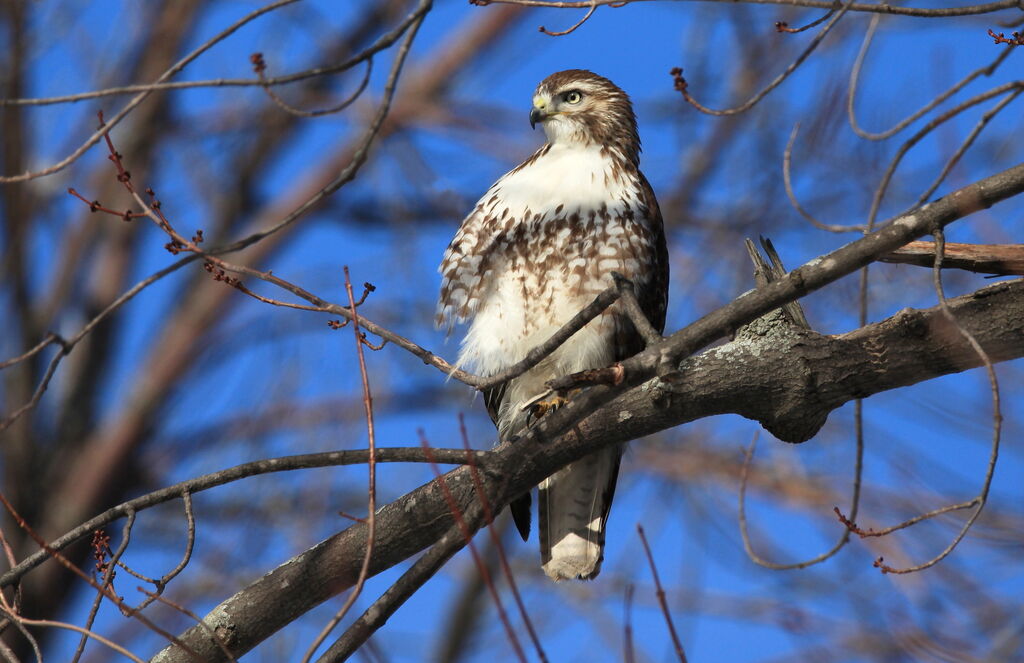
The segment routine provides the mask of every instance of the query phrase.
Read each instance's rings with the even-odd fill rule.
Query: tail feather
[[[575,579],[593,579],[600,571],[605,541],[605,527],[617,479],[622,452],[621,448],[616,447],[596,452],[564,468],[542,482],[538,490],[540,547],[542,565],[546,574],[554,580]]]

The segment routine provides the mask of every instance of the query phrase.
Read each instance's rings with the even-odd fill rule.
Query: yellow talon
[[[538,401],[532,405],[530,414],[532,418],[536,419],[540,418],[549,412],[556,410],[565,405],[569,401],[566,397],[559,395],[554,395],[551,399]]]
[[[529,410],[528,425],[533,423],[548,413],[556,410],[566,405],[573,396],[581,390],[579,389],[573,389],[566,393],[555,393],[549,398],[538,400],[529,405]]]

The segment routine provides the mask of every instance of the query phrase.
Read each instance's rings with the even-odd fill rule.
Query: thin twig
[[[154,632],[180,648],[200,663],[204,662],[202,657],[193,649],[184,644],[180,639],[157,625],[145,615],[128,607],[121,598],[114,593],[110,588],[101,585],[71,562],[63,555],[45,542],[14,508],[4,495],[0,492],[0,501],[20,527],[37,543],[45,554],[59,563],[65,568],[83,580],[115,604],[126,615],[135,619]],[[68,627],[79,632],[84,631],[79,627],[68,625]],[[61,622],[47,622],[46,625],[59,626]],[[35,621],[19,618],[29,624]]]
[[[419,590],[466,542],[458,525],[454,525],[440,538],[347,629],[317,661],[317,663],[337,663],[345,660],[363,644],[405,601]]]
[[[13,606],[8,604],[3,590],[0,590],[0,603],[8,607],[10,611],[16,614],[20,612],[22,600],[22,588],[19,582],[14,588]],[[2,528],[0,528],[0,547],[2,547],[8,565],[12,568],[17,565],[17,560],[13,549],[4,533]],[[0,636],[2,636],[10,622],[5,619],[0,621]]]
[[[372,57],[365,59],[366,65],[363,79],[355,91],[336,105],[323,109],[308,111],[296,108],[283,100],[266,81],[264,74],[266,66],[262,54],[256,53],[251,58],[260,81],[264,83],[262,89],[276,105],[290,114],[300,117],[309,118],[339,113],[347,108],[359,98],[365,90],[369,82],[373,63]]]
[[[675,628],[667,602],[666,595],[659,578],[655,562],[646,538],[643,527],[638,523],[637,528],[652,574],[655,583],[656,595],[658,600],[678,658],[681,663],[686,663],[687,659],[682,645]]]
[[[833,511],[840,523],[846,527],[848,531],[862,538],[874,538],[883,537],[929,519],[952,512],[968,509],[977,505],[976,498],[956,504],[948,505],[925,512],[894,525],[880,529],[869,528],[865,529],[857,525],[855,517],[845,515],[838,507],[833,507]]]
[[[97,567],[103,562],[106,566],[100,585],[113,592],[112,584],[120,558],[127,548],[130,539],[130,535],[135,519],[135,512],[130,512],[122,529],[121,541],[116,551],[106,563],[101,561],[102,549],[95,551]],[[87,631],[91,630],[104,596],[103,592],[97,592],[83,626]],[[70,663],[78,663],[88,642],[88,636],[83,632]],[[95,530],[94,535],[94,546],[97,534],[102,534],[102,530]],[[105,551],[110,552],[108,543],[105,547]],[[109,541],[108,537],[105,541]]]
[[[920,196],[915,206],[921,205],[932,196],[964,154],[973,144],[982,131],[997,114],[1024,92],[1024,81],[1018,81],[1017,87],[990,109],[984,113],[954,153],[945,163],[941,171],[932,183]]]
[[[669,72],[673,76],[675,89],[681,93],[684,99],[702,113],[715,116],[726,116],[738,114],[746,111],[754,106],[789,77],[814,51],[824,38],[832,29],[846,14],[853,5],[853,0],[846,0],[841,9],[815,36],[804,50],[789,66],[767,85],[745,102],[735,107],[718,110],[705,106],[692,97],[688,90],[688,84],[682,75],[683,69],[676,67]]]
[[[886,3],[851,3],[849,11],[894,15],[932,18],[955,17],[991,13],[1019,7],[1019,0],[1000,0],[990,3],[942,8],[920,7],[893,5]],[[489,4],[511,4],[530,7],[587,8],[593,0],[481,0]],[[836,0],[741,0],[746,3],[802,7],[828,10],[836,7]],[[626,4],[642,0],[596,0],[597,6]],[[707,0],[727,4],[735,4],[738,0]]]
[[[463,414],[459,413],[458,418],[461,438],[467,454],[466,458],[476,493],[481,500],[488,532],[498,555],[501,568],[513,594],[516,604],[538,656],[539,660],[543,663],[548,663],[546,654],[526,609],[506,556],[500,537],[494,525],[494,515],[475,461],[470,444]]]
[[[186,490],[181,495],[183,501],[186,520],[186,543],[182,558],[176,566],[158,579],[148,578],[136,572],[123,564],[119,565],[132,575],[154,585],[155,590],[153,594],[160,596],[169,583],[185,569],[190,561],[193,552],[195,541],[195,519],[193,511],[191,493]],[[146,598],[135,610],[142,610],[152,602],[153,598]]]
[[[849,542],[851,532],[844,528],[837,542],[828,550],[812,558],[792,563],[777,563],[764,559],[754,549],[749,533],[745,502],[749,476],[749,469],[758,438],[756,431],[750,445],[744,452],[744,460],[741,467],[738,506],[738,517],[741,537],[746,555],[757,565],[774,570],[793,570],[806,568],[830,559]],[[851,513],[856,513],[859,509],[863,463],[863,427],[858,425],[856,429],[856,448],[853,493],[851,499]]]
[[[19,614],[20,608],[19,604],[20,600],[20,585],[15,600],[15,605],[11,606],[8,602],[5,595],[0,590],[0,606],[7,617],[4,618],[4,629],[8,623],[13,625],[22,634],[31,647],[37,663],[42,663],[43,659],[41,651],[37,639],[22,622]],[[12,656],[11,660],[15,663],[21,663],[21,662]]]
[[[276,0],[276,1],[250,12],[202,44],[172,65],[154,82],[162,83],[178,73],[198,57],[248,23],[263,15],[298,1],[296,0]],[[101,127],[69,155],[55,164],[37,171],[31,171],[18,175],[0,176],[0,183],[10,183],[31,180],[61,171],[80,157],[101,139],[105,130]],[[153,89],[144,89],[134,97],[110,120],[108,128],[117,125],[152,93]]]
[[[543,343],[531,349],[523,359],[504,370],[479,381],[461,380],[482,390],[498,385],[522,374],[536,365],[564,343],[574,334],[603,312],[620,298],[621,292],[617,286],[610,286],[585,307]]]
[[[33,393],[30,400],[0,421],[0,432],[2,432],[27,412],[33,409],[38,403],[47,389],[52,378],[62,358],[68,354],[69,350],[69,346],[65,345],[51,358],[43,377]]]
[[[472,540],[473,536],[473,531],[459,507],[447,484],[443,475],[437,465],[431,463],[431,468],[435,475],[435,479],[448,506],[471,553],[472,557],[498,611],[499,616],[517,658],[523,663],[527,660],[525,654],[508,617],[489,571]],[[421,443],[425,453],[430,456],[432,452],[431,447],[422,429],[420,431]],[[481,499],[481,511],[485,513],[489,510],[489,503]],[[479,495],[485,494],[481,486]]]
[[[902,144],[891,160],[874,194],[868,215],[867,232],[874,229],[881,204],[895,171],[907,152],[922,139],[936,128],[968,109],[989,99],[1004,94],[1009,95],[986,114],[996,112],[1004,107],[1008,99],[1014,98],[1024,90],[1024,81],[1018,80],[1001,85],[968,99],[933,119]],[[971,141],[991,118],[983,116],[972,132]],[[928,197],[920,196],[917,205],[920,205]],[[960,147],[965,149],[966,142]]]
[[[887,130],[875,133],[862,129],[856,119],[855,98],[864,61],[881,16],[876,14],[870,22],[860,49],[851,70],[847,98],[847,111],[848,121],[853,131],[862,138],[874,141],[884,140],[896,134],[954,95],[980,76],[991,76],[1012,52],[1012,47],[1004,48],[991,63],[972,72],[942,93],[935,97],[922,107]]]
[[[43,619],[33,619],[22,616],[16,616],[11,613],[10,617],[20,624],[64,629],[79,633],[86,637],[94,639],[114,651],[137,663],[147,663],[122,646],[111,640],[95,632],[79,626],[70,623]],[[39,658],[40,662],[44,659]],[[202,662],[201,657],[198,661]]]
[[[866,226],[862,225],[835,225],[822,222],[805,210],[796,196],[792,186],[791,171],[791,163],[792,151],[800,126],[799,121],[794,126],[788,139],[783,158],[783,179],[787,196],[791,204],[798,212],[802,216],[816,228],[830,232],[838,233],[856,231],[863,232]]]
[[[0,421],[0,433],[20,417],[35,407],[45,392],[61,360],[68,355],[75,345],[105,319],[140,292],[149,286],[194,260],[198,257],[191,254],[145,278],[123,293],[90,320],[73,336],[61,344],[61,348],[51,360],[43,377],[29,401],[9,415]]]
[[[546,29],[543,25],[539,26],[539,31],[550,36],[563,36],[571,33],[584,24],[595,12],[597,5],[596,0],[590,0],[590,6],[584,16],[576,23],[567,29],[562,31],[553,32]]]
[[[60,551],[95,530],[128,515],[133,510],[140,510],[181,497],[184,492],[196,493],[252,476],[276,472],[367,463],[370,455],[368,450],[346,450],[272,458],[254,461],[190,479],[136,498],[109,509],[47,544],[47,549]],[[430,462],[421,447],[391,447],[375,449],[375,462]],[[26,558],[15,567],[0,575],[0,587],[8,587],[51,556],[42,549]],[[462,449],[448,449],[432,448],[431,457],[435,462],[458,465],[466,463],[466,452]],[[482,461],[492,452],[476,451],[477,460]]]
[[[344,266],[344,287],[349,300],[358,363],[360,374],[367,431],[369,456],[368,464],[367,511],[367,532],[366,547],[358,576],[355,585],[342,606],[323,628],[310,645],[302,659],[302,663],[308,663],[315,652],[334,628],[343,619],[362,592],[369,570],[374,548],[376,528],[376,449],[372,394],[366,367],[360,328],[360,320],[350,278],[348,266]]]
[[[402,69],[412,45],[426,15],[432,6],[432,0],[420,0],[407,17],[409,25],[398,48],[382,92],[377,111],[364,131],[362,141],[358,144],[348,165],[329,183],[273,226],[265,230],[259,231],[220,249],[217,254],[233,252],[243,249],[288,226],[328,196],[352,180],[365,162],[375,138],[380,131],[385,119],[389,113]]]
[[[341,63],[325,67],[318,67],[291,74],[265,78],[261,82],[260,78],[216,79],[189,81],[159,82],[112,87],[94,91],[49,97],[10,99],[0,99],[0,106],[20,106],[47,105],[76,102],[95,98],[143,92],[211,87],[244,87],[277,86],[332,74],[343,73],[393,45],[419,16],[417,11],[405,17],[395,28],[381,36],[371,45],[358,54]]]
[[[822,16],[798,28],[790,28],[788,22],[783,21],[779,21],[775,23],[776,30],[781,33],[794,34],[802,32],[817,26],[829,19],[833,15],[837,8],[833,7]]]
[[[37,663],[42,663],[43,660],[37,639],[33,635],[21,621],[4,617],[3,621],[14,625],[30,644]],[[13,651],[4,641],[0,640],[0,649],[7,663],[24,663],[17,657]],[[6,609],[5,607],[5,614],[11,614]]]
[[[620,292],[619,305],[633,324],[634,328],[640,335],[644,341],[645,347],[653,345],[661,341],[663,337],[653,326],[644,312],[637,299],[635,289],[632,282],[614,270],[611,274],[616,286]]]
[[[944,550],[929,560],[919,564],[904,568],[894,568],[884,563],[883,558],[879,557],[873,564],[884,573],[903,574],[916,572],[933,566],[949,555],[966,535],[985,507],[998,458],[1001,437],[1002,417],[999,385],[991,359],[972,334],[960,324],[950,307],[944,293],[942,282],[942,262],[945,237],[942,228],[936,228],[933,233],[936,245],[936,253],[933,271],[933,280],[940,307],[943,315],[972,347],[985,366],[992,397],[992,439],[990,453],[986,470],[980,491],[973,499],[961,504],[939,509],[911,520],[916,522],[947,512],[964,508],[974,508],[955,537]],[[914,523],[909,522],[888,529],[893,531]]]
[[[531,349],[522,360],[498,373],[487,376],[479,376],[466,372],[439,356],[403,337],[361,316],[363,328],[387,341],[395,344],[454,379],[481,390],[496,386],[522,374],[537,365],[575,334],[619,299],[621,293],[619,288],[613,285],[606,289],[543,343]],[[217,259],[215,263],[226,270],[252,276],[273,284],[312,303],[312,307],[294,305],[290,307],[339,315],[347,319],[351,318],[350,308],[329,302],[305,289],[270,272],[265,272]],[[231,285],[263,301],[277,305],[288,304],[253,294],[236,284]],[[380,349],[381,345],[370,345],[371,349]],[[204,257],[210,258],[211,253],[200,253]]]
[[[35,355],[52,343],[56,343],[66,347],[69,343],[58,334],[49,331],[46,336],[35,346],[21,355],[4,361],[0,363],[0,370],[2,370],[26,360]]]
[[[625,663],[636,663],[635,650],[633,640],[632,615],[632,603],[635,586],[631,583],[626,585],[624,603],[624,637],[623,642]]]
[[[147,599],[151,601],[157,601],[189,617],[193,620],[205,630],[210,638],[218,645],[225,656],[230,663],[236,663],[237,661],[222,637],[218,634],[216,630],[209,625],[194,612],[175,602],[170,600],[156,592],[151,592],[142,587],[137,587],[137,590],[147,595]]]
[[[1024,34],[1015,31],[1011,33],[1011,37],[1007,38],[1003,32],[996,33],[992,29],[988,29],[987,34],[994,39],[994,44],[1006,44],[1011,47],[1018,46],[1024,46]]]

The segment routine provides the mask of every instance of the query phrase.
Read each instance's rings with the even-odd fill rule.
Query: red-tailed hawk
[[[529,122],[542,125],[549,142],[492,186],[465,219],[446,251],[439,270],[443,276],[437,316],[439,326],[470,321],[458,362],[481,376],[493,375],[522,359],[530,349],[543,342],[613,282],[612,271],[632,280],[640,304],[657,331],[663,330],[667,299],[668,261],[661,214],[651,187],[639,169],[640,141],[630,100],[624,92],[607,79],[584,70],[566,70],[548,76],[536,89]],[[553,580],[593,578],[600,572],[605,538],[605,528],[623,449],[613,448],[599,451],[553,474],[539,485],[539,533],[543,570]],[[519,434],[531,423],[524,404],[545,391],[544,381],[573,372],[608,366],[643,349],[643,342],[626,315],[614,305],[527,373],[485,393],[485,402],[503,440]],[[529,533],[530,501],[528,493],[512,504],[513,514],[524,540]]]

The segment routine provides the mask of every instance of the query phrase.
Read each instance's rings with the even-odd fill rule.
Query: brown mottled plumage
[[[522,359],[529,350],[544,341],[611,283],[613,270],[633,281],[641,306],[657,330],[663,329],[667,301],[668,261],[661,215],[651,187],[639,169],[640,142],[629,97],[609,80],[585,70],[567,70],[550,75],[536,89],[530,120],[542,124],[549,141],[523,163],[495,182],[465,219],[448,248],[439,269],[443,277],[437,319],[440,326],[470,321],[458,362],[481,375],[494,374]],[[555,580],[596,577],[603,555],[605,525],[617,477],[621,448],[599,451],[555,473],[539,486],[541,558],[545,572]],[[544,381],[575,371],[606,366],[636,353],[644,345],[628,318],[614,305],[530,371],[485,394],[485,402],[503,440],[520,433],[529,423],[522,405],[544,391]],[[529,529],[529,494],[513,503],[513,515],[525,538]]]

